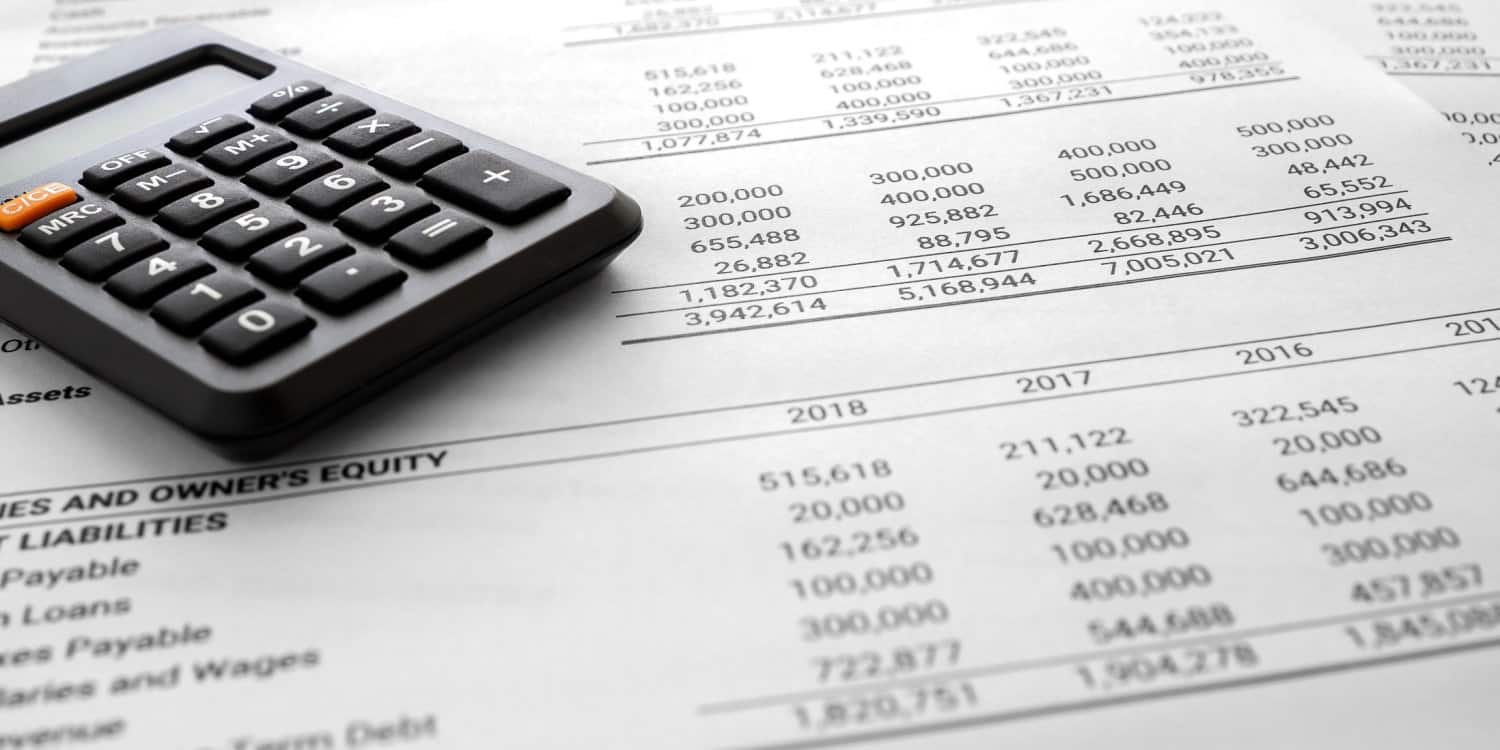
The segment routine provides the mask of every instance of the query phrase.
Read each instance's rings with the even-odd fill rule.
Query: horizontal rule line
[[[846,263],[686,282],[678,282],[641,287],[611,290],[610,294],[624,294],[714,283],[723,283],[749,279],[811,273],[817,271],[954,255],[972,254],[1057,242],[1151,231],[1168,230],[1179,227],[1199,225],[1330,205],[1357,200],[1369,200],[1408,193],[1407,188],[1385,192],[1351,196],[1304,204],[1167,223],[1082,233],[988,245],[978,245],[970,248]],[[1316,227],[1308,232],[1317,231]]]
[[[634,345],[791,326],[835,321],[963,305],[994,302],[1061,293],[1083,291],[1204,275],[1227,273],[1253,269],[1337,259],[1396,249],[1406,248],[1451,241],[1451,237],[1445,237],[1301,258],[1292,258],[1220,268],[1158,275],[1140,278],[1056,288],[1052,289],[907,306],[758,324],[623,340],[621,345]]]
[[[887,688],[921,685],[939,681],[972,679],[1122,657],[1141,653],[1213,644],[1314,629],[1490,600],[1500,603],[1500,594],[1492,590],[1447,598],[1432,599],[1380,609],[1365,610],[1239,629],[1221,630],[1215,634],[1169,640],[1124,647],[1077,652],[1045,657],[933,672],[885,681],[873,681],[706,704],[699,708],[699,714],[729,713],[822,698],[857,695]]]
[[[1232,70],[1241,68],[1280,65],[1281,61],[1267,61],[1232,65],[1194,70],[1145,75],[1116,79],[1081,81],[1061,85],[1032,87],[1013,91],[904,103],[859,110],[828,113],[788,118],[673,132],[611,138],[584,142],[583,146],[602,145],[613,143],[708,134],[799,122],[893,111],[917,107],[936,106],[1051,92],[1098,86],[1106,86]]]
[[[1413,661],[1470,652],[1500,646],[1500,637],[1417,651],[1353,661],[1327,663],[1273,673],[1224,680],[1208,683],[1132,694],[1058,703],[1023,709],[897,728],[831,737],[737,747],[732,750],[802,750],[926,735],[932,733],[999,724],[1094,709],[1270,684],[1349,671],[1387,666]]]
[[[1251,369],[1243,369],[1050,395],[965,405],[836,424],[768,430],[692,440],[490,465],[347,485],[330,486],[260,497],[85,516],[28,521],[0,525],[0,531],[105,521],[146,516],[178,514],[257,505],[290,499],[400,484],[629,456],[656,452],[896,423],[1034,403],[1049,402],[1086,396],[1128,392],[1142,389],[1215,380],[1225,378],[1356,361],[1500,341],[1500,338],[1481,338],[1475,340],[1432,345]],[[112,482],[117,486],[131,482]],[[97,484],[79,487],[104,486]]]
[[[899,392],[1032,373],[1144,360],[1294,339],[1319,337],[1497,313],[1500,307],[1428,315],[1424,317],[1371,323],[1340,328],[1322,329],[1109,357],[970,374],[930,380],[883,385],[851,390],[688,410],[483,435],[340,454],[331,454],[297,460],[251,464],[239,468],[137,477],[68,485],[58,485],[0,492],[0,498],[70,492],[100,487],[230,476],[247,472],[298,467],[310,467],[322,463],[398,453],[459,447],[497,441],[653,422],[816,401]]]
[[[1004,112],[998,112],[904,124],[767,140],[706,148],[586,161],[585,165],[597,165],[708,153],[746,148],[907,129],[911,128],[973,121],[985,119],[1078,107],[1144,100],[1180,95],[1295,81],[1300,80],[1296,75],[1279,78],[1153,93],[1133,96],[1064,103]],[[751,124],[745,127],[755,127]]]
[[[717,301],[615,314],[615,318],[629,318],[660,314],[783,300],[801,297],[831,295],[871,289],[939,283],[958,279],[1023,272],[1078,264],[1120,262],[1131,258],[1169,253],[1219,249],[1229,246],[1260,242],[1323,232],[1330,232],[1383,222],[1403,221],[1429,216],[1424,212],[1395,216],[1383,217],[1345,224],[1316,227],[1302,230],[1191,245],[1186,245],[1129,253],[1117,253],[1036,264],[1010,266],[998,269],[985,269],[834,288],[814,288],[775,296],[727,298]],[[778,276],[798,276],[812,271],[785,271]]]

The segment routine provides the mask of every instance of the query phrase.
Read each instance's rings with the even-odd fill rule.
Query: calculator
[[[214,31],[181,26],[140,37],[0,89],[0,318],[238,458],[274,455],[325,422],[496,326],[602,269],[640,232],[641,216],[636,203],[612,186],[484,135]]]

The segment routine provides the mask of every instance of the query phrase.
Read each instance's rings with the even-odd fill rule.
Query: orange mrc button
[[[18,230],[37,219],[78,200],[76,192],[70,187],[62,183],[54,182],[34,188],[0,204],[0,231],[13,232]]]

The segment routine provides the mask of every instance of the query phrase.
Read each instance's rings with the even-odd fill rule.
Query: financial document
[[[232,748],[672,748],[1311,747],[1486,746],[1497,729],[1490,698],[1500,666],[1500,544],[1493,445],[1500,422],[1500,278],[1493,176],[1440,113],[1349,46],[1263,2],[924,3],[876,1],[707,11],[705,4],[556,4],[502,24],[457,24],[443,34],[405,34],[410,4],[275,8],[306,62],[597,175],[640,200],[647,220],[643,235],[607,272],[404,384],[274,462],[235,465],[17,331],[0,331],[0,747]]]

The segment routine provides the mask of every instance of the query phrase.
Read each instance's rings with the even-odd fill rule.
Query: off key
[[[52,182],[38,187],[20,194],[0,205],[0,231],[14,232],[42,217],[77,201],[79,197],[72,188],[62,183]]]

